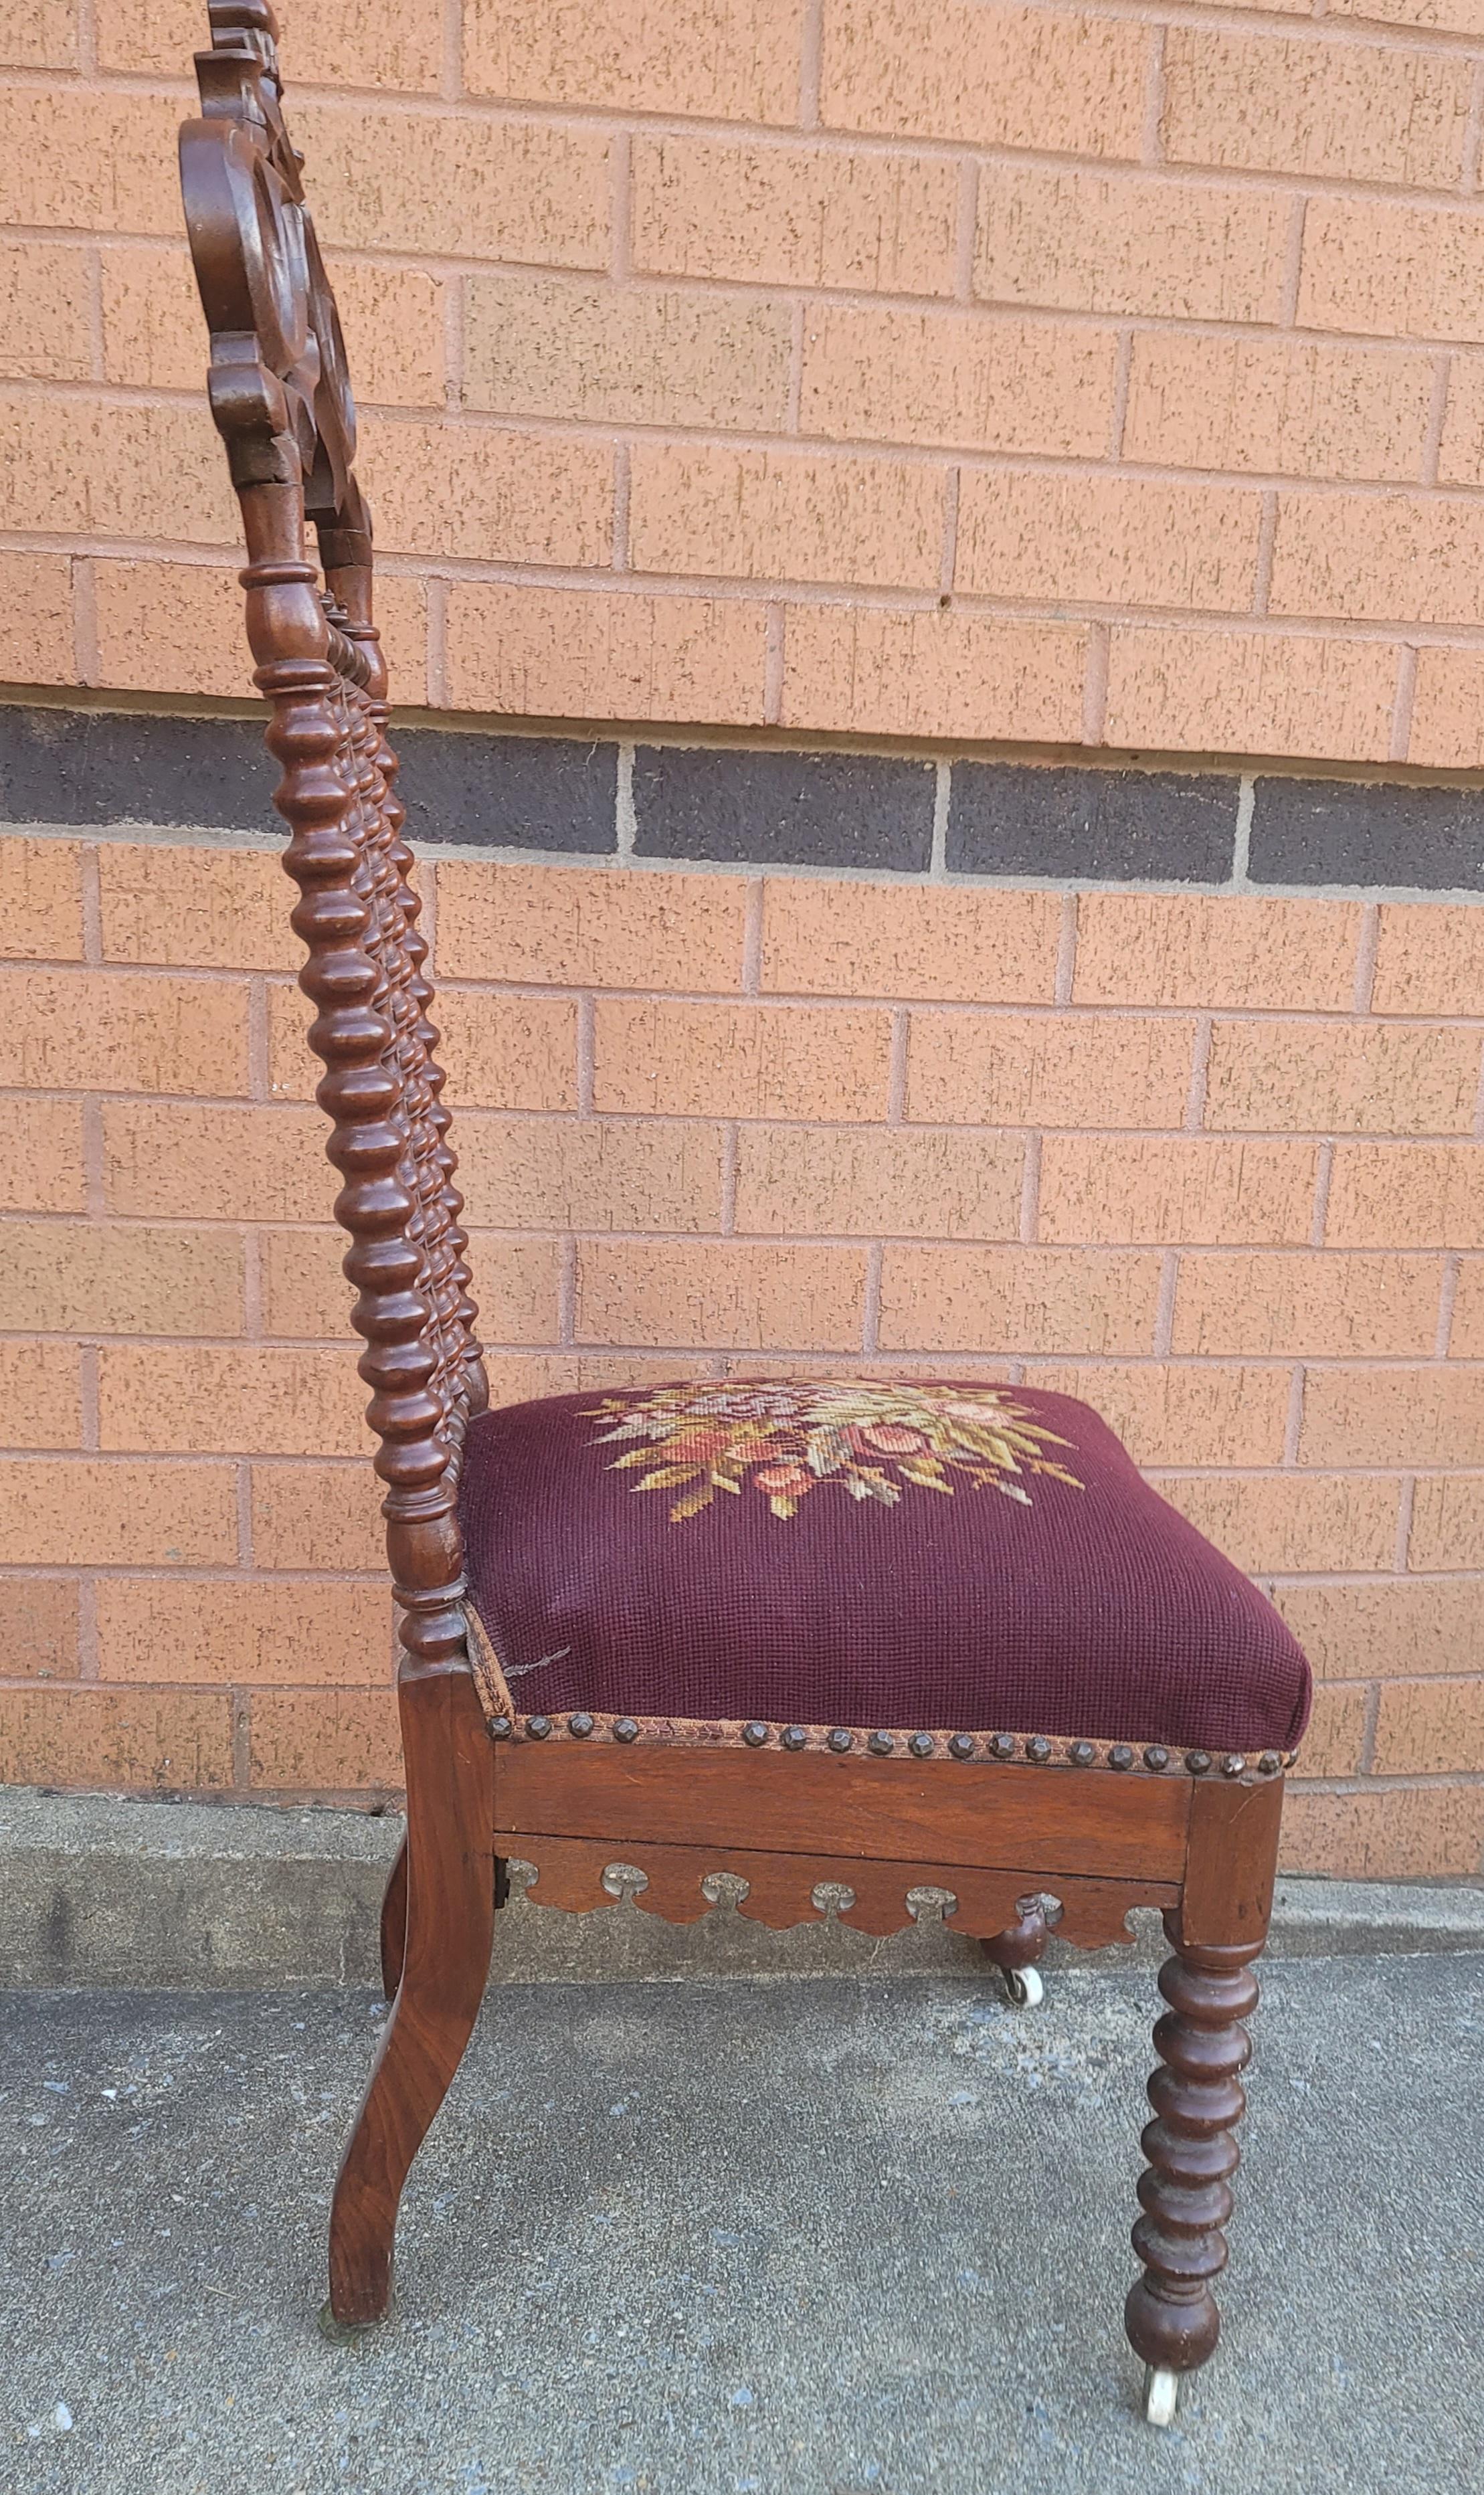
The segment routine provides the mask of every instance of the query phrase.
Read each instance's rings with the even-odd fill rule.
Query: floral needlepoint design
[[[906,1483],[950,1496],[960,1486],[991,1488],[1028,1507],[1028,1476],[1048,1476],[1078,1491],[1083,1485],[1045,1451],[1070,1444],[1039,1424],[1004,1389],[861,1380],[831,1380],[806,1384],[682,1384],[663,1387],[638,1398],[607,1397],[587,1417],[611,1425],[598,1431],[597,1443],[637,1441],[614,1459],[610,1470],[639,1469],[635,1492],[677,1492],[669,1521],[682,1522],[707,1508],[719,1492],[740,1496],[749,1489],[763,1494],[775,1519],[790,1520],[804,1497],[828,1487],[858,1500],[894,1508]]]

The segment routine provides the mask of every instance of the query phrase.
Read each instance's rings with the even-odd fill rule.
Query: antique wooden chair
[[[387,2309],[398,2196],[475,2025],[510,1858],[535,1865],[534,1901],[584,1912],[636,1888],[644,1910],[683,1923],[704,1914],[725,1872],[745,1912],[779,1929],[828,1908],[873,1934],[903,1928],[930,1892],[1024,1996],[1049,1927],[1089,1949],[1126,1938],[1129,1908],[1159,1906],[1172,1951],[1164,1966],[1127,2334],[1146,2366],[1145,2414],[1167,2423],[1180,2376],[1212,2355],[1251,2013],[1270,1905],[1284,1774],[1310,1703],[1305,1659],[1256,1589],[1154,1494],[1098,1416],[1063,1396],[976,1384],[869,1379],[697,1383],[488,1410],[411,869],[371,606],[371,525],[354,478],[355,417],[337,320],[282,116],[275,24],[265,0],[211,0],[212,48],[197,60],[203,115],[180,134],[186,218],[211,342],[208,395],[242,506],[247,632],[270,716],[312,1026],[356,1307],[400,1629],[408,1833],[384,1906],[382,1955],[392,2010],[333,2197],[328,2314],[343,2327],[374,2324]]]

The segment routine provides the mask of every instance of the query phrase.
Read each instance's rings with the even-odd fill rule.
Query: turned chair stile
[[[1180,2378],[1210,2356],[1220,2328],[1210,2283],[1223,2265],[1256,1959],[1267,1933],[1284,1777],[1310,1701],[1304,1658],[1256,1590],[1154,1495],[1097,1415],[1058,1395],[941,1380],[720,1381],[488,1409],[429,983],[372,605],[371,524],[355,477],[355,415],[337,319],[283,117],[275,21],[267,0],[209,0],[211,48],[197,57],[202,114],[180,133],[187,226],[212,346],[207,389],[243,513],[246,629],[276,758],[320,1083],[339,1197],[398,1618],[408,1831],[382,1909],[382,1966],[392,2010],[333,2195],[328,2316],[338,2328],[365,2327],[388,2310],[395,2213],[410,2167],[473,2032],[512,1864],[534,1902],[587,1913],[632,1892],[644,1912],[696,1921],[728,1873],[742,1912],[777,1929],[832,1910],[854,1928],[887,1934],[938,1903],[1030,2004],[1049,1931],[1090,1949],[1127,1940],[1130,1908],[1158,1906],[1168,1939],[1127,2332],[1146,2367],[1145,2414],[1168,2423]]]

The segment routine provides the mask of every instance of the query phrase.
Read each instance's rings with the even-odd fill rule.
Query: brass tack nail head
[[[950,1756],[956,1760],[967,1760],[974,1757],[975,1745],[972,1737],[965,1734],[956,1734],[950,1738],[947,1745]]]
[[[537,1713],[528,1717],[526,1723],[526,1733],[528,1738],[537,1740],[544,1740],[549,1735],[552,1729],[551,1720],[546,1714]]]
[[[490,1719],[488,1728],[492,1739],[499,1740],[507,1740],[510,1739],[512,1731],[511,1719],[505,1715],[498,1715]]]
[[[1034,1737],[1026,1742],[1026,1756],[1035,1763],[1042,1764],[1048,1761],[1052,1754],[1052,1743],[1043,1737]]]
[[[1275,1774],[1282,1769],[1282,1759],[1279,1753],[1270,1750],[1262,1753],[1257,1762],[1258,1771],[1265,1775]]]
[[[913,1733],[909,1741],[909,1748],[912,1754],[919,1759],[930,1757],[933,1753],[935,1744],[931,1736],[924,1732]]]
[[[828,1748],[834,1753],[843,1754],[850,1751],[852,1747],[853,1736],[848,1729],[841,1727],[831,1728],[827,1738]]]
[[[1194,1749],[1187,1753],[1186,1762],[1189,1771],[1195,1775],[1203,1775],[1209,1771],[1213,1764],[1211,1754],[1201,1749]]]
[[[1134,1753],[1128,1744],[1115,1744],[1108,1753],[1108,1764],[1113,1770],[1123,1771],[1131,1769],[1134,1763]]]
[[[613,1726],[613,1736],[616,1740],[624,1744],[632,1743],[637,1740],[639,1728],[637,1722],[631,1716],[624,1716],[615,1720]]]
[[[591,1735],[594,1729],[594,1719],[591,1713],[580,1710],[569,1717],[569,1732],[574,1739],[585,1740]]]
[[[1248,1764],[1245,1755],[1234,1753],[1226,1756],[1222,1763],[1222,1773],[1229,1778],[1237,1778],[1246,1773]]]
[[[1170,1754],[1164,1746],[1156,1744],[1146,1748],[1143,1755],[1146,1767],[1155,1772],[1161,1772],[1168,1767]]]
[[[886,1732],[878,1731],[870,1736],[867,1746],[870,1752],[877,1756],[884,1756],[892,1754],[895,1745],[892,1736]]]
[[[1068,1758],[1071,1763],[1079,1767],[1087,1767],[1093,1763],[1096,1754],[1093,1743],[1085,1740],[1080,1740],[1070,1743],[1068,1751]]]
[[[759,1747],[765,1744],[768,1737],[768,1729],[765,1723],[756,1720],[746,1723],[743,1727],[742,1736],[744,1742],[753,1747]]]
[[[781,1739],[783,1747],[789,1752],[800,1752],[806,1747],[807,1738],[806,1729],[798,1725],[789,1725],[784,1729]]]
[[[993,1736],[989,1745],[992,1754],[997,1760],[1007,1761],[1013,1759],[1015,1752],[1015,1744],[1012,1737],[1004,1733]]]

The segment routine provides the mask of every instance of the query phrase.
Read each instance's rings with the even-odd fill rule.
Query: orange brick
[[[101,255],[104,370],[107,380],[127,385],[201,391],[208,358],[200,304],[188,256],[183,250],[127,244],[106,249]],[[343,261],[330,271],[359,401],[364,404],[444,405],[443,304],[445,281],[418,270]],[[78,378],[91,370],[84,358]],[[188,43],[176,60],[190,55]]]
[[[1331,0],[1327,14],[1342,17],[1362,17],[1400,26],[1411,26],[1428,31],[1455,31],[1475,36],[1484,31],[1484,13],[1477,0]]]
[[[1059,1127],[1171,1127],[1183,1123],[1190,1079],[1194,1025],[1186,1019],[1070,1015],[979,1015],[914,1012],[910,1021],[906,1114],[912,1120]]]
[[[1267,1475],[1161,1476],[1156,1484],[1162,1496],[1237,1565],[1251,1572],[1338,1569],[1381,1570],[1391,1566],[1395,1549],[1400,1489],[1398,1479],[1373,1476],[1271,1474]]]
[[[448,687],[452,706],[531,717],[732,724],[759,723],[763,718],[766,659],[766,610],[760,602],[454,581],[448,591]]]
[[[1305,1357],[1418,1355],[1432,1350],[1436,1336],[1442,1267],[1436,1258],[1317,1252],[1240,1255],[1190,1255],[1181,1258],[1175,1304],[1173,1348],[1178,1355],[1248,1354]]]
[[[0,972],[0,1081],[20,1086],[225,1094],[247,1089],[247,998],[242,988],[159,976],[46,970]]]
[[[882,1268],[881,1340],[883,1349],[939,1351],[962,1348],[988,1354],[1046,1353],[1106,1355],[1148,1353],[1153,1347],[1160,1268],[1158,1256],[1052,1248],[887,1248]]]
[[[80,847],[72,841],[35,840],[13,836],[0,838],[0,953],[15,959],[80,960],[83,952]]]
[[[1358,1879],[1438,1878],[1471,1874],[1478,1869],[1484,1843],[1484,1788],[1439,1783],[1432,1786],[1330,1795],[1290,1789],[1285,1802],[1281,1864],[1284,1870]]]
[[[18,84],[0,94],[0,225],[177,235],[181,214],[175,166],[177,133],[183,108],[178,95],[151,94],[138,88],[107,90],[61,83],[53,88]]]
[[[447,986],[440,988],[434,1010],[442,1040],[437,1054],[448,1079],[446,1096],[459,1114],[468,1107],[559,1111],[576,1108],[576,1002],[567,998],[522,997]],[[274,985],[269,990],[269,1087],[274,1098],[311,1099],[323,1070],[310,1051],[306,1034],[315,1009],[296,987]]]
[[[76,1687],[69,1689],[0,1690],[0,1779],[65,1789],[199,1791],[220,1790],[232,1784],[232,1708],[227,1694],[147,1689],[122,1691]]]
[[[1484,1244],[1484,1151],[1473,1143],[1438,1146],[1339,1145],[1334,1159],[1325,1229],[1326,1244],[1339,1248],[1456,1248]]]
[[[352,1463],[259,1463],[252,1466],[251,1500],[252,1548],[255,1565],[262,1569],[386,1572],[385,1527],[379,1512],[383,1487],[366,1462]]]
[[[356,379],[357,400],[364,405],[443,407],[445,400],[445,323],[448,281],[420,269],[337,260],[330,273],[345,332],[349,366]]]
[[[235,570],[210,564],[95,559],[93,566],[99,684],[119,688],[242,696],[250,694],[252,662],[243,632],[241,595]],[[426,692],[426,591],[423,582],[382,570],[378,574],[375,609],[397,695],[420,703]],[[274,819],[263,808],[264,823]]]
[[[1390,643],[1308,636],[1148,627],[1114,629],[1111,634],[1104,741],[1111,746],[1318,758],[1385,759],[1389,750],[1398,654]]]
[[[1318,1779],[1358,1773],[1364,1749],[1370,1693],[1365,1684],[1332,1683],[1320,1686],[1314,1693],[1312,1715],[1301,1745],[1299,1765],[1305,1774]]]
[[[1475,1581],[1423,1583],[1404,1578],[1359,1583],[1284,1584],[1276,1587],[1275,1601],[1306,1651],[1315,1674],[1345,1680],[1362,1677],[1381,1679],[1468,1670],[1476,1661],[1480,1586]]]
[[[920,464],[762,450],[734,451],[723,447],[640,444],[634,450],[631,477],[631,555],[638,570],[936,588],[943,571],[946,475]]]
[[[1201,27],[1171,27],[1164,48],[1161,134],[1169,161],[1448,189],[1456,189],[1462,175],[1470,89],[1469,65],[1452,54]]]
[[[1113,407],[1117,349],[1114,332],[1048,322],[900,309],[810,305],[805,316],[800,425],[804,432],[842,440],[912,443],[1069,456],[1103,456],[1106,450]]]
[[[0,1110],[0,1203],[16,1210],[57,1213],[81,1212],[86,1204],[81,1108],[76,1101],[8,1097]]]
[[[1421,1682],[1391,1682],[1382,1686],[1376,1726],[1375,1771],[1378,1774],[1431,1773],[1448,1771],[1476,1771],[1484,1767],[1484,1679],[1477,1673],[1467,1679],[1442,1679]]]
[[[950,1129],[764,1125],[743,1127],[739,1137],[735,1221],[740,1232],[912,1236],[1006,1240],[1018,1237],[1024,1152],[1020,1139],[972,1135]]]
[[[6,1435],[14,1447],[44,1449],[77,1447],[81,1439],[81,1408],[78,1354],[73,1345],[34,1342],[0,1342],[0,1401],[6,1413]]]
[[[1477,477],[1479,459],[1484,453],[1484,355],[1460,354],[1449,359],[1445,419],[1439,447],[1438,481],[1468,487]]]
[[[1079,897],[1075,997],[1079,1002],[1243,1007],[1272,1010],[1347,1007],[1351,997],[1362,915],[1358,906],[1326,902],[1191,896],[1175,897],[1097,893]]]
[[[263,1329],[269,1337],[351,1344],[351,1309],[355,1294],[340,1267],[349,1243],[339,1230],[299,1229],[263,1232],[260,1244]],[[471,1245],[482,1337],[499,1342],[550,1341],[557,1333],[559,1243],[553,1239],[477,1234]]]
[[[949,295],[955,291],[955,245],[959,184],[957,165],[942,158],[773,145],[675,134],[634,140],[634,262],[643,272],[778,285],[861,289],[884,293]]]
[[[0,1558],[24,1565],[118,1566],[235,1564],[237,1554],[235,1479],[232,1467],[34,1457],[0,1460],[5,1491],[0,1512]]]
[[[1412,764],[1443,768],[1477,769],[1484,761],[1484,651],[1430,645],[1418,650],[1407,757]]]
[[[966,471],[961,484],[955,583],[959,589],[1006,599],[1108,602],[1244,611],[1252,604],[1262,501],[1256,493],[1116,477],[1069,477],[1050,472]]]
[[[974,287],[981,300],[1116,315],[1270,323],[1280,320],[1288,200],[1278,193],[1157,183],[1144,178],[1018,165],[984,168],[980,172]]]
[[[801,878],[770,878],[765,887],[763,988],[783,992],[966,1000],[984,1002],[1050,1002],[1054,988],[1061,912],[1060,896],[1035,891],[826,882]]]
[[[687,1380],[702,1371],[706,1374],[721,1373],[721,1364],[692,1352],[666,1357],[649,1357],[636,1353],[556,1353],[523,1350],[486,1354],[485,1364],[493,1407],[574,1392],[608,1393],[622,1388]]]
[[[1421,1014],[1479,1016],[1484,996],[1484,909],[1476,908],[1389,904],[1381,906],[1372,1009],[1380,1014]]]
[[[828,127],[1112,157],[1139,155],[1148,49],[1143,29],[1129,22],[1007,6],[989,10],[966,0],[839,0],[825,21],[820,117]]]
[[[304,949],[288,922],[295,895],[276,851],[110,844],[99,847],[103,952],[107,962],[223,969],[295,970]]]
[[[87,267],[83,251],[77,246],[20,242],[0,245],[0,378],[79,380],[91,377],[92,357]]]
[[[107,1103],[104,1110],[105,1192],[109,1211],[122,1215],[185,1218],[277,1221],[325,1218],[337,1183],[323,1158],[325,1123],[317,1113],[281,1108],[211,1107],[142,1101]]]
[[[77,0],[16,0],[0,34],[0,60],[6,67],[73,69],[77,63]]]
[[[135,1225],[50,1222],[8,1222],[0,1227],[0,1255],[5,1271],[6,1322],[16,1331],[199,1335],[239,1335],[244,1321],[241,1240],[220,1229],[156,1228]]]
[[[831,1247],[769,1245],[710,1241],[661,1243],[583,1242],[578,1248],[577,1340],[582,1343],[669,1344],[746,1349],[854,1349],[859,1345],[864,1305],[865,1250]]]
[[[1470,1258],[1465,1261],[1460,1272],[1449,1340],[1449,1350],[1453,1358],[1484,1358],[1484,1259]]]
[[[1221,471],[1366,479],[1413,479],[1421,474],[1435,378],[1434,359],[1422,354],[1270,339],[1216,337],[1149,329],[1134,334],[1123,456],[1135,461]]]
[[[470,91],[521,100],[745,120],[788,122],[794,118],[798,93],[802,13],[796,0],[623,0],[622,6],[569,11],[562,17],[514,14],[491,0],[472,0],[466,15],[464,70]]]
[[[738,878],[444,861],[438,865],[440,970],[448,976],[618,987],[675,987],[700,991],[733,989],[740,979],[746,885]]]
[[[294,88],[305,82],[437,91],[442,64],[442,13],[437,0],[365,0],[351,14],[332,0],[296,0],[280,47],[286,74]],[[177,77],[203,41],[198,12],[188,0],[97,0],[98,58],[102,68],[137,74],[146,70]]]
[[[76,680],[72,602],[72,564],[62,555],[0,551],[0,676],[12,683],[68,685]]]
[[[1184,1366],[1162,1362],[1133,1365],[1036,1366],[1027,1370],[1025,1383],[1037,1389],[1069,1395],[1087,1402],[1104,1418],[1139,1464],[1265,1465],[1282,1461],[1288,1398],[1288,1374],[1276,1367],[1219,1366],[1211,1363]]]
[[[593,268],[605,266],[609,253],[611,188],[610,140],[602,129],[411,110],[380,111],[361,102],[332,103],[294,101],[294,135],[311,169],[317,227],[332,258],[336,247],[388,251],[418,260],[441,255]]]
[[[1395,493],[1380,497],[1285,495],[1280,498],[1270,600],[1272,612],[1363,620],[1398,618],[1434,623],[1471,622],[1477,606],[1469,593],[1484,556],[1484,518],[1475,503],[1457,497]]]
[[[506,1120],[479,1115],[462,1121],[461,1181],[472,1220],[510,1228],[697,1231],[714,1228],[720,1220],[722,1174],[720,1128],[681,1122]]]
[[[611,550],[612,455],[608,446],[584,440],[527,435],[484,425],[451,426],[411,417],[380,416],[360,424],[357,471],[375,509],[379,542],[393,549],[506,561],[577,565],[606,563]]]
[[[78,1594],[75,1581],[15,1574],[0,1580],[0,1644],[8,1678],[46,1680],[77,1678],[78,1670]]]
[[[356,1692],[307,1688],[254,1692],[251,1710],[251,1782],[255,1788],[289,1791],[396,1791],[402,1783],[401,1746],[394,1690]]]
[[[887,1108],[890,1020],[881,1009],[724,1004],[701,1005],[623,998],[600,998],[596,1004],[594,1098],[596,1109],[692,1116],[870,1121],[883,1119]]]
[[[785,671],[781,719],[787,726],[896,735],[1072,741],[1079,740],[1089,635],[1085,627],[932,611],[901,613],[881,609],[791,604],[785,608]]]
[[[1415,1570],[1469,1568],[1484,1572],[1484,1475],[1452,1474],[1419,1480],[1415,1487],[1407,1566]],[[1476,1601],[1479,1588],[1463,1589]],[[1409,1668],[1414,1671],[1424,1667],[1413,1662]]]
[[[1318,1159],[1317,1147],[1278,1144],[1212,1144],[1196,1138],[1139,1138],[1129,1141],[1066,1135],[1046,1137],[1042,1150],[1038,1236],[1048,1241],[1089,1244],[1307,1244],[1311,1233]]]
[[[1301,1459],[1304,1463],[1461,1465],[1484,1464],[1484,1396],[1474,1373],[1438,1364],[1426,1367],[1328,1369],[1312,1371],[1306,1381]]]
[[[1204,1122],[1211,1128],[1297,1128],[1316,1132],[1390,1134],[1469,1133],[1479,1078],[1480,1035],[1464,1028],[1314,1020],[1218,1022],[1213,1030]]]
[[[188,253],[178,248],[140,244],[117,244],[100,252],[100,272],[104,376],[108,382],[136,387],[204,390],[209,347]]]
[[[237,532],[236,510],[218,439],[197,407],[170,403],[139,404],[102,396],[17,395],[0,392],[0,528],[153,538],[182,538],[201,543],[232,543]]]
[[[783,430],[788,407],[791,323],[788,304],[757,297],[721,296],[642,286],[622,288],[530,272],[505,271],[466,283],[465,404],[509,416],[553,417],[565,422],[703,424],[733,429]]]
[[[331,1455],[364,1453],[368,1443],[360,1416],[367,1397],[349,1348],[324,1351],[246,1345],[227,1347],[105,1344],[99,1353],[100,1442],[104,1448],[145,1452]]]
[[[1475,217],[1462,210],[1350,198],[1314,198],[1307,202],[1297,320],[1300,326],[1398,338],[1433,338],[1478,342],[1478,305],[1484,281],[1484,235]]]
[[[98,1586],[100,1673],[105,1681],[265,1684],[303,1683],[310,1675],[318,1684],[386,1686],[391,1672],[392,1610],[389,1585],[321,1581],[301,1577],[291,1581],[106,1581]]]

